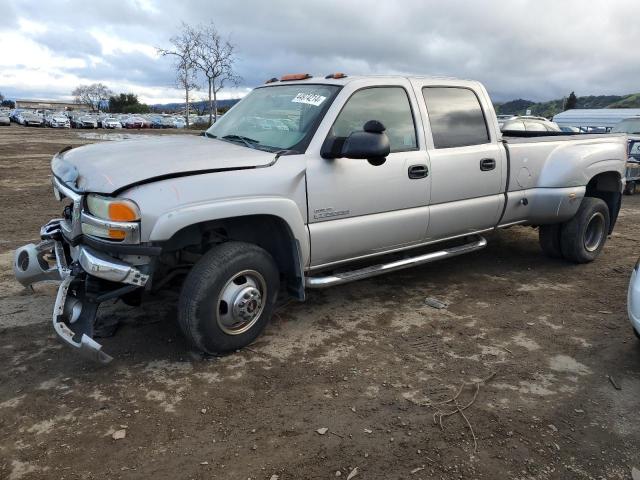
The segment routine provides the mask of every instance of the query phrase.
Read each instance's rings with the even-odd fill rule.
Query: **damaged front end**
[[[134,262],[125,261],[128,257],[95,248],[84,242],[81,223],[84,215],[84,198],[66,187],[54,177],[54,188],[59,199],[68,198],[73,203],[65,208],[65,217],[52,220],[42,227],[40,232],[42,241],[38,244],[29,244],[17,249],[14,255],[14,271],[16,279],[26,287],[40,281],[53,280],[61,281],[57,294],[52,316],[54,330],[63,342],[77,351],[83,357],[105,364],[113,358],[102,350],[102,345],[93,339],[98,307],[102,302],[124,296],[145,287],[149,279],[150,259],[142,255],[129,256],[138,260]],[[104,221],[108,228],[118,227],[113,222]],[[100,221],[91,216],[92,225]],[[131,229],[131,223],[123,223],[124,227]]]

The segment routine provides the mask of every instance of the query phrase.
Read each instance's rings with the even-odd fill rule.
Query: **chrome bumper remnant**
[[[36,244],[28,244],[15,251],[13,268],[17,280],[26,287],[40,281],[53,280],[61,281],[57,294],[52,317],[54,330],[64,343],[78,351],[84,357],[105,364],[112,360],[111,356],[102,351],[102,346],[92,338],[94,324],[99,302],[97,298],[86,298],[81,288],[73,288],[74,283],[81,286],[83,279],[79,275],[86,274],[112,282],[127,284],[133,287],[144,287],[150,277],[131,265],[102,253],[81,245],[77,249],[73,264],[69,267],[60,230],[60,219],[54,219],[41,228],[42,243]],[[55,258],[55,265],[49,264]]]
[[[107,364],[114,358],[102,351],[102,345],[85,333],[81,333],[80,340],[75,342],[76,333],[65,323],[65,319],[72,324],[78,322],[86,309],[93,310],[86,317],[85,322],[90,320],[92,328],[98,305],[87,305],[77,299],[67,302],[71,297],[68,296],[69,286],[75,277],[67,276],[62,282],[59,288],[57,295],[53,313],[53,327],[58,336],[69,346],[77,350],[80,355],[88,359],[96,361],[102,364]],[[81,325],[85,327],[88,325]]]

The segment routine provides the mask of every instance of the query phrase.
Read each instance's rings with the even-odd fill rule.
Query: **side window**
[[[450,148],[489,143],[490,139],[485,119],[479,100],[473,91],[465,88],[447,87],[426,87],[422,90],[427,109],[435,148]]]
[[[391,152],[399,152],[417,149],[416,133],[414,121],[407,93],[402,87],[374,87],[360,90],[354,93],[349,99],[337,118],[331,130],[331,135],[338,137],[348,137],[350,133],[362,130],[364,124],[370,120],[379,120],[386,128],[386,132],[390,142]]]

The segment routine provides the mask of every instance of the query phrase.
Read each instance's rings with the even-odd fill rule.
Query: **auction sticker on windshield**
[[[320,106],[326,99],[327,97],[320,95],[316,94],[304,93],[300,92],[292,99],[292,103],[302,103],[316,106]]]

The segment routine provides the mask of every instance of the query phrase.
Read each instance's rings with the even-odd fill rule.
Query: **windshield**
[[[255,89],[206,131],[207,136],[237,143],[253,148],[271,151],[284,150],[304,151],[324,114],[338,91],[340,87],[333,85],[309,85],[294,84],[292,85],[281,85]]]
[[[616,125],[612,130],[613,133],[623,133],[636,134],[640,134],[640,118],[636,119],[628,119],[624,120]]]

